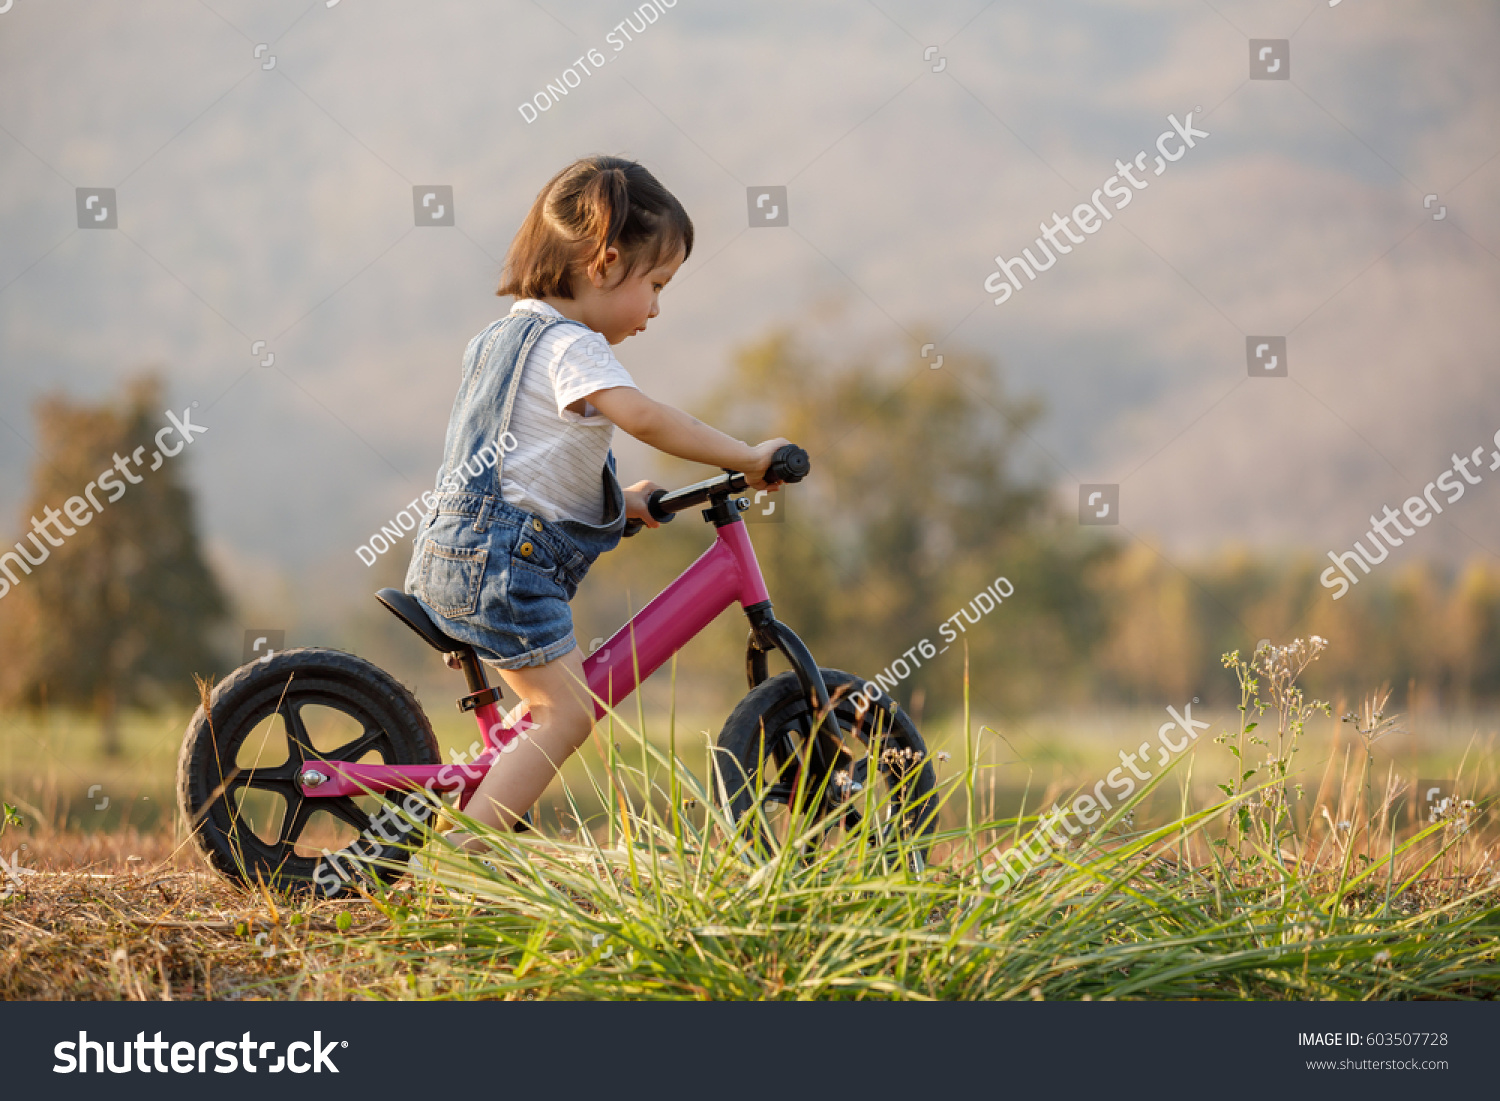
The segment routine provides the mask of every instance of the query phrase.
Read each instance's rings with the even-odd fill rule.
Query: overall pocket
[[[420,595],[429,606],[448,619],[471,615],[477,610],[487,561],[488,549],[484,547],[462,548],[443,545],[429,539],[425,542],[420,573]]]
[[[526,574],[537,575],[555,583],[559,574],[559,556],[552,541],[536,526],[533,520],[519,525],[510,542],[509,567],[514,570],[518,569]]]
[[[504,613],[514,631],[531,645],[543,645],[566,636],[571,629],[571,618],[568,603],[571,593],[564,583],[565,575],[559,564],[556,545],[529,520],[520,526],[508,549],[503,597]]]

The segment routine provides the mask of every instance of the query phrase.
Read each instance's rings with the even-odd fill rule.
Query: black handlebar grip
[[[675,512],[663,510],[660,506],[661,500],[667,495],[668,491],[664,489],[657,489],[648,496],[648,510],[653,518],[663,523],[669,522],[675,518]]]
[[[654,518],[663,524],[675,519],[676,513],[660,510],[660,501],[669,492],[663,489],[657,489],[651,493],[648,499],[648,510]],[[645,525],[643,520],[636,518],[631,518],[627,522],[622,533],[622,538],[628,538],[638,533]]]
[[[774,453],[766,474],[767,482],[795,483],[802,481],[810,471],[810,458],[805,450],[793,444],[788,444],[781,447]]]

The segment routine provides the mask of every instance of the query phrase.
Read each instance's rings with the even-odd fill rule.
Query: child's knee
[[[577,751],[586,743],[594,725],[593,719],[581,716],[569,716],[565,736],[570,752]]]
[[[578,749],[586,742],[594,724],[593,718],[583,713],[574,706],[544,708],[542,713],[536,716],[537,726],[546,730],[546,739],[570,754]]]

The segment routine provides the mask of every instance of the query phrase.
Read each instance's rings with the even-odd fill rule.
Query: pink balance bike
[[[217,871],[237,880],[337,897],[367,878],[397,879],[436,806],[429,793],[454,796],[460,808],[530,722],[525,713],[507,718],[499,708],[501,697],[471,647],[448,637],[412,596],[386,588],[376,598],[441,654],[456,656],[469,688],[457,706],[476,715],[483,749],[472,761],[444,764],[429,721],[412,693],[389,674],[355,655],[320,647],[286,650],[243,666],[218,685],[188,725],[178,764],[178,802],[199,846]],[[924,742],[908,716],[874,685],[843,671],[819,668],[802,640],[776,618],[741,513],[748,506],[745,475],[728,473],[651,499],[652,516],[664,522],[696,505],[716,528],[715,544],[583,663],[600,718],[736,600],[751,624],[746,667],[750,690],[729,716],[717,741],[716,792],[733,821],[756,815],[748,829],[762,841],[793,813],[824,817],[847,829],[857,825],[866,800],[854,798],[876,774],[885,787],[871,839],[910,838],[909,859],[919,865],[936,818],[935,776]],[[776,453],[767,480],[800,482],[811,467],[806,452],[789,444]],[[768,654],[781,652],[791,670],[769,676]],[[643,525],[632,519],[624,534],[634,535]]]

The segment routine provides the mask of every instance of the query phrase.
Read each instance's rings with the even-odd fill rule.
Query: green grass
[[[772,853],[759,853],[715,807],[702,770],[676,752],[676,730],[668,727],[665,750],[616,713],[609,733],[626,748],[585,773],[595,815],[574,800],[580,826],[571,839],[542,847],[492,832],[493,869],[433,839],[424,856],[434,870],[416,886],[372,898],[390,920],[388,930],[345,945],[352,966],[381,975],[364,992],[381,997],[652,999],[878,998],[883,999],[1110,998],[1297,999],[1492,998],[1500,995],[1500,884],[1479,828],[1452,820],[1400,831],[1388,798],[1378,808],[1361,802],[1365,771],[1347,768],[1330,789],[1331,821],[1293,813],[1294,752],[1201,807],[1193,803],[1195,757],[1234,754],[1234,730],[1216,751],[1208,737],[1068,849],[1060,849],[1008,891],[996,892],[980,871],[1036,823],[1035,810],[1000,818],[982,814],[985,764],[974,751],[977,733],[967,729],[961,763],[939,784],[944,808],[928,866],[912,872],[908,845],[871,845],[870,812],[852,832],[805,820]],[[1151,829],[1130,826],[1140,808],[1175,789],[1179,812]],[[1239,724],[1254,744],[1254,691]]]
[[[192,708],[128,714],[122,724],[123,753],[115,759],[100,754],[98,722],[89,716],[60,711],[0,714],[0,797],[22,806],[27,819],[59,830],[112,833],[131,826],[144,831],[172,828],[176,757]],[[971,739],[977,762],[975,785],[976,813],[992,818],[1015,815],[1026,797],[1034,807],[1096,780],[1117,764],[1116,753],[1150,735],[1166,717],[1163,709],[1113,707],[972,723]],[[1379,768],[1393,767],[1404,779],[1457,776],[1461,767],[1474,774],[1477,790],[1496,791],[1500,715],[1489,712],[1465,717],[1443,714],[1407,719],[1411,733],[1385,739],[1377,755]],[[674,716],[668,708],[648,709],[611,734],[606,723],[562,772],[575,797],[592,816],[602,809],[584,767],[603,767],[609,743],[636,738],[635,728],[645,729],[653,745],[666,751],[673,731],[693,770],[703,774],[703,741],[716,737],[729,708],[722,712]],[[434,691],[422,697],[444,753],[464,751],[476,737],[473,719],[455,712],[447,695]],[[1300,779],[1315,787],[1327,763],[1342,758],[1339,722],[1309,723],[1307,742],[1297,764]],[[928,748],[963,760],[966,741],[961,715],[955,719],[920,723]],[[1233,771],[1231,757],[1198,755],[1192,774],[1193,797],[1206,800]],[[1163,789],[1142,807],[1138,820],[1162,822],[1177,810],[1176,793]],[[542,819],[553,832],[570,811],[559,784],[543,798]],[[1202,709],[1205,716],[1222,721],[1224,709]]]
[[[1299,695],[1290,667],[1234,661],[1244,701],[1189,751],[1067,848],[1057,848],[1009,891],[987,884],[984,870],[1037,827],[1037,811],[1088,789],[1165,716],[1147,711],[989,726],[964,719],[929,734],[929,749],[951,755],[939,768],[941,814],[926,867],[913,871],[909,844],[872,845],[876,788],[867,789],[862,824],[851,832],[818,820],[796,822],[791,842],[761,853],[719,811],[704,778],[718,721],[614,712],[564,771],[543,816],[548,845],[492,833],[493,868],[432,837],[421,855],[431,874],[370,894],[366,915],[324,934],[329,903],[264,899],[279,921],[308,930],[304,962],[268,981],[264,993],[387,998],[1059,998],[1460,999],[1500,997],[1500,911],[1494,829],[1482,794],[1494,790],[1492,738],[1432,740],[1417,722],[1413,736],[1364,745],[1368,715],[1339,743],[1339,725]],[[134,809],[131,792],[167,797],[184,715],[138,716],[127,726],[123,759],[100,759],[92,725],[53,717],[8,724],[0,748],[0,788],[29,794],[22,816],[50,797],[54,824],[88,813],[83,790],[93,783]],[[1461,778],[1480,806],[1433,824],[1416,823],[1399,789],[1417,776]],[[436,716],[445,750],[465,748],[472,735],[460,717]]]

